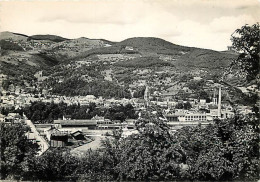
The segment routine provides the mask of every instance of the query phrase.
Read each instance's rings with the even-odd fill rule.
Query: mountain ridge
[[[124,88],[128,92],[136,91],[136,87],[152,80],[154,85],[160,90],[164,90],[169,87],[172,83],[182,79],[187,75],[186,78],[199,77],[210,79],[219,78],[230,64],[237,56],[237,54],[193,47],[189,47],[175,44],[160,38],[152,37],[132,37],[119,42],[114,42],[103,39],[90,39],[85,37],[81,37],[76,39],[67,39],[59,36],[49,35],[44,35],[36,36],[37,40],[28,38],[22,34],[5,33],[5,38],[22,47],[22,51],[12,49],[6,50],[1,50],[0,65],[2,73],[8,76],[9,82],[23,87],[26,85],[37,86],[37,82],[31,81],[36,79],[34,75],[41,70],[44,76],[44,81],[40,83],[39,89],[52,90],[53,94],[78,95],[94,94],[101,87],[105,93],[105,88],[112,84],[113,89],[104,95],[111,97],[118,95],[112,92],[114,88]],[[238,79],[234,77],[235,83],[238,83]],[[98,94],[102,97],[102,91]],[[19,70],[15,68],[19,65]]]
[[[70,38],[66,38],[61,36],[50,34],[42,34],[28,35],[20,33],[17,33],[8,31],[7,31],[0,32],[0,40],[4,38],[1,38],[1,34],[3,33],[7,33],[19,36],[21,36],[34,39],[35,40],[45,40],[44,37],[47,37],[48,40],[48,36],[52,37],[58,37],[64,39],[64,41],[69,40],[74,40],[82,38],[92,40],[99,40],[113,44],[124,45],[126,41],[127,42],[134,39],[152,39],[164,41],[173,45],[178,46],[185,48],[194,48],[201,49],[210,50],[218,52],[230,52],[227,50],[220,51],[206,48],[195,47],[193,46],[187,46],[179,45],[161,38],[155,37],[133,37],[127,38],[123,40],[118,42],[114,41],[106,40],[108,39],[98,38],[90,38],[86,37]],[[43,38],[41,37],[42,35],[43,37]]]
[[[195,47],[189,47],[175,44],[164,39],[153,37],[132,37],[119,42],[114,42],[103,39],[91,39],[86,37],[82,37],[75,39],[69,39],[54,35],[50,35],[38,35],[28,36],[27,42],[33,39],[38,41],[47,40],[52,41],[53,43],[44,47],[36,48],[38,50],[45,53],[47,55],[60,59],[73,61],[84,60],[94,56],[111,54],[122,55],[135,55],[135,58],[142,57],[153,60],[152,58],[159,57],[164,61],[171,61],[176,66],[193,68],[194,67],[203,68],[207,67],[209,68],[226,67],[237,55],[231,52],[225,51],[226,52],[208,49],[204,49]],[[1,32],[0,35],[3,34],[9,39],[13,36],[15,40],[22,38],[23,42],[26,35],[9,32]],[[141,61],[145,59],[137,59]],[[56,62],[62,62],[61,60]]]

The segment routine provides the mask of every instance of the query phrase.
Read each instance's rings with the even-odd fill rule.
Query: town
[[[0,67],[0,180],[7,181],[259,181],[259,121],[260,87],[259,56],[260,35],[259,14],[255,13],[260,6],[252,1],[241,2],[203,1],[132,1],[126,0],[108,1],[94,0],[73,2],[66,1],[54,2],[1,2]]]
[[[141,111],[145,111],[148,106],[155,106],[161,108],[164,115],[165,120],[169,126],[172,132],[184,126],[209,125],[215,118],[226,119],[234,117],[234,110],[230,103],[230,97],[228,93],[230,86],[223,84],[216,83],[212,80],[206,80],[203,86],[204,96],[197,98],[195,92],[188,87],[186,80],[173,83],[169,82],[169,88],[161,92],[155,91],[151,93],[151,88],[143,81],[139,86],[145,87],[143,94],[143,98],[128,98],[114,99],[116,98],[107,99],[100,97],[95,97],[94,95],[78,96],[62,96],[49,94],[47,90],[41,94],[26,93],[25,89],[16,86],[10,85],[7,91],[3,89],[1,100],[1,108],[8,108],[13,111],[28,107],[34,102],[38,102],[60,104],[87,106],[94,103],[98,108],[110,108],[117,106],[131,104],[134,108],[136,115]],[[107,135],[108,136],[112,134],[112,130],[117,129],[123,129],[123,136],[128,136],[137,131],[134,124],[137,118],[126,118],[122,120],[112,120],[103,116],[95,116],[89,119],[72,119],[66,112],[61,118],[53,119],[51,123],[44,124],[39,121],[32,122],[23,114],[22,116],[17,113],[10,112],[5,115],[1,114],[0,121],[9,123],[16,122],[23,122],[30,127],[33,132],[28,132],[28,139],[38,143],[41,147],[40,155],[50,147],[60,147],[79,148],[87,149],[91,148],[91,143]],[[246,106],[238,105],[236,109],[245,115],[253,112],[251,106]],[[80,139],[74,146],[68,141],[71,136]],[[248,95],[256,89],[251,86],[243,91]],[[34,74],[36,79],[43,80],[42,72]],[[202,77],[195,77],[191,80],[195,82],[202,82]],[[2,74],[1,84],[6,76]],[[185,100],[180,99],[185,95]],[[99,147],[94,145],[94,148]],[[239,90],[240,88],[235,88]]]

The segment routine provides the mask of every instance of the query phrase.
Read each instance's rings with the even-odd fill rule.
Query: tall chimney
[[[218,118],[221,118],[221,85],[219,88],[219,92],[218,103]]]

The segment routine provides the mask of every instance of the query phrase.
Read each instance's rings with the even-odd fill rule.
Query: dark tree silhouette
[[[259,23],[257,23],[251,26],[247,25],[241,27],[241,28],[236,30],[231,36],[232,46],[238,53],[240,53],[239,57],[235,60],[233,61],[231,66],[236,65],[238,65],[246,74],[247,80],[250,81],[256,79],[259,74],[259,64],[260,44],[260,28]]]
[[[0,168],[0,179],[19,179],[26,165],[26,161],[30,158],[32,158],[36,155],[38,150],[38,146],[36,143],[34,144],[29,140],[27,139],[26,134],[29,130],[29,128],[25,127],[23,124],[19,123],[14,124],[0,123],[0,146],[1,152],[0,150],[1,155]]]

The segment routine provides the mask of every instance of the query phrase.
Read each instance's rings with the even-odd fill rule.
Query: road
[[[40,147],[40,152],[39,150],[38,155],[42,155],[47,149],[48,151],[49,146],[48,142],[41,136],[40,135],[38,131],[36,129],[33,123],[29,120],[25,120],[25,122],[30,128],[33,133],[35,140],[36,138],[37,143]]]
[[[78,147],[71,150],[71,153],[75,153],[73,154],[79,153],[83,154],[85,152],[90,149],[92,150],[96,150],[101,147],[101,140],[106,138],[103,136],[94,136],[93,138],[95,139],[91,142]]]

